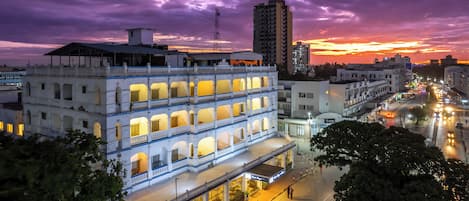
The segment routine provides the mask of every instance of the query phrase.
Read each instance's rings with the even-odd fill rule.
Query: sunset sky
[[[157,43],[168,44],[171,48],[185,51],[192,50],[209,50],[213,47],[214,17],[214,7],[218,6],[221,12],[220,21],[221,38],[223,42],[220,46],[226,51],[248,50],[252,49],[252,22],[253,6],[266,0],[80,0],[0,0],[0,64],[24,65],[30,60],[33,64],[47,61],[42,55],[51,49],[72,42],[127,42],[126,28],[146,27],[155,29],[154,39]],[[311,43],[311,63],[316,64],[327,62],[352,63],[371,63],[376,57],[380,58],[398,53],[412,57],[412,62],[423,63],[433,58],[440,59],[449,53],[461,60],[469,60],[469,0],[286,0],[293,14],[293,40]]]

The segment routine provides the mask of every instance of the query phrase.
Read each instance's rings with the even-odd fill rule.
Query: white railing
[[[170,103],[173,104],[178,104],[185,103],[189,102],[189,97],[172,97],[174,98],[170,98]]]
[[[233,145],[233,150],[235,151],[241,148],[245,147],[244,140],[242,141],[238,144]]]
[[[233,96],[237,97],[241,96],[245,96],[247,92],[246,91],[245,89],[244,91],[234,92],[233,91]]]
[[[143,109],[148,107],[148,102],[146,101],[141,101],[137,102],[131,102],[131,110],[139,109]]]
[[[217,125],[218,127],[226,125],[231,123],[232,122],[232,118],[225,118],[227,119],[217,120]]]
[[[187,165],[188,163],[188,159],[186,158],[181,160],[180,160],[173,163],[172,164],[172,168],[173,170],[176,169],[180,168]]]
[[[233,93],[227,92],[229,93],[220,94],[216,94],[215,97],[216,95],[216,99],[224,99],[231,98],[232,94]]]
[[[217,153],[217,157],[221,156],[225,156],[224,155],[231,152],[231,147],[229,146],[221,150],[218,150]]]
[[[148,136],[146,135],[140,135],[139,136],[131,137],[130,139],[131,141],[131,145],[135,145],[147,142]]]
[[[205,102],[210,101],[215,99],[215,96],[213,95],[209,95],[207,96],[201,96],[195,97],[196,102]]]
[[[151,66],[118,66],[106,67],[102,66],[98,67],[66,67],[63,65],[58,66],[37,66],[26,68],[27,75],[38,75],[61,76],[77,76],[88,77],[92,76],[101,77],[113,76],[132,75],[157,75],[180,74],[190,74],[195,73],[199,74],[208,73],[235,73],[258,72],[276,72],[276,66],[232,66],[188,67]]]
[[[132,176],[131,181],[132,179],[132,184],[135,184],[143,181],[147,179],[148,177],[148,172],[144,172],[146,173],[137,174],[139,175]]]
[[[182,133],[190,131],[190,126],[181,126],[179,127],[171,128],[172,130],[172,135],[176,135]]]
[[[204,156],[199,156],[198,160],[197,161],[198,164],[203,164],[213,160],[214,158],[214,153],[209,154]]]
[[[154,140],[156,140],[168,137],[168,130],[162,130],[160,131],[152,132],[151,134],[151,138],[152,142]]]
[[[198,126],[195,126],[193,132],[199,132],[214,128],[215,126],[214,122],[211,122],[207,123],[200,123],[196,125]]]
[[[154,177],[164,173],[168,171],[169,171],[168,165],[164,165],[166,166],[159,167],[153,170],[152,172],[152,176]]]
[[[239,115],[241,116],[237,116],[232,118],[233,122],[237,122],[242,121],[246,119],[246,116],[244,115]]]
[[[151,100],[150,105],[151,103],[151,107],[163,106],[168,105],[169,100],[167,99],[161,99],[159,100]]]

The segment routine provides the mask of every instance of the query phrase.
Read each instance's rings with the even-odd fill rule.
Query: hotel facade
[[[87,133],[91,133],[107,142],[105,150],[108,159],[116,159],[123,163],[125,169],[124,190],[132,193],[147,187],[162,189],[175,185],[173,179],[179,175],[196,175],[207,171],[214,176],[200,182],[190,182],[180,191],[185,192],[184,196],[172,191],[163,191],[159,196],[165,200],[211,200],[210,196],[230,199],[234,191],[229,184],[236,179],[243,183],[236,192],[240,191],[250,193],[247,184],[251,179],[252,171],[259,165],[278,167],[282,170],[271,173],[270,177],[259,173],[253,180],[270,183],[294,163],[290,152],[294,145],[281,137],[277,137],[277,72],[275,66],[233,66],[221,60],[216,66],[192,66],[187,64],[187,54],[154,48],[147,29],[129,29],[129,45],[71,43],[46,54],[51,58],[51,66],[29,68],[24,80],[23,99],[24,103],[25,135],[37,133],[47,136],[61,136],[69,130],[79,129]],[[219,172],[216,167],[236,160],[226,160],[267,145],[264,140],[275,141],[278,146],[262,148],[266,154],[255,158],[246,157],[243,163],[230,166],[235,174],[222,181],[216,180],[227,174],[216,176]],[[132,200],[140,200],[137,193]],[[201,185],[205,185],[205,191],[200,191]],[[248,61],[246,63],[263,63],[259,62]],[[183,177],[179,182],[184,184]],[[251,54],[248,58],[255,58]]]

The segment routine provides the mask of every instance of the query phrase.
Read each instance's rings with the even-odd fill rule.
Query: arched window
[[[93,128],[93,134],[94,134],[96,138],[100,138],[102,137],[101,134],[101,124],[99,122],[95,122]]]
[[[148,158],[146,154],[142,152],[139,152],[131,157],[131,175],[134,176],[143,173],[147,172],[148,168]]]
[[[116,88],[115,95],[115,103],[119,105],[121,104],[121,89],[119,86]]]
[[[115,126],[115,137],[117,141],[120,141],[122,136],[121,124],[120,123],[116,123]]]

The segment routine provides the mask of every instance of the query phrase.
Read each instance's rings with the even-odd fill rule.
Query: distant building
[[[344,119],[359,119],[366,107],[368,102],[384,96],[389,93],[389,85],[385,80],[375,81],[351,81],[331,82],[327,80],[307,81],[292,81],[280,80],[278,86],[278,113],[279,119],[278,132],[293,136],[309,138],[317,133],[329,125]]]
[[[431,62],[429,64],[434,66],[438,66],[439,64],[439,60],[437,59],[433,59],[429,61]]]
[[[293,73],[292,56],[292,15],[284,0],[269,0],[269,2],[256,5],[254,11],[254,24],[253,51],[264,55],[264,64],[281,64],[286,65],[289,73]]]
[[[395,57],[389,58],[384,58],[381,62],[376,59],[374,64],[349,64],[346,69],[338,69],[337,72],[336,81],[349,81],[374,80],[372,81],[381,80],[386,80],[389,85],[389,92],[394,93],[405,90],[406,83],[412,79],[412,65],[409,57],[401,57],[398,53]]]
[[[457,65],[458,63],[458,59],[452,57],[452,55],[447,55],[445,58],[440,60],[441,62],[441,66],[446,67],[446,66]]]
[[[0,132],[4,132],[8,135],[23,136],[24,132],[23,109],[21,99],[21,91],[0,91]]]
[[[444,69],[444,83],[451,89],[458,92],[461,95],[466,97],[467,98],[469,94],[469,66],[449,66]]]
[[[309,44],[304,44],[301,42],[297,42],[293,47],[292,56],[293,60],[292,61],[294,70],[293,71],[294,73],[299,72],[306,72],[308,71],[308,67],[310,63],[310,48]]]
[[[7,67],[0,67],[0,91],[5,90],[16,90],[22,87],[22,77],[25,76],[26,72],[24,69],[15,68]]]

